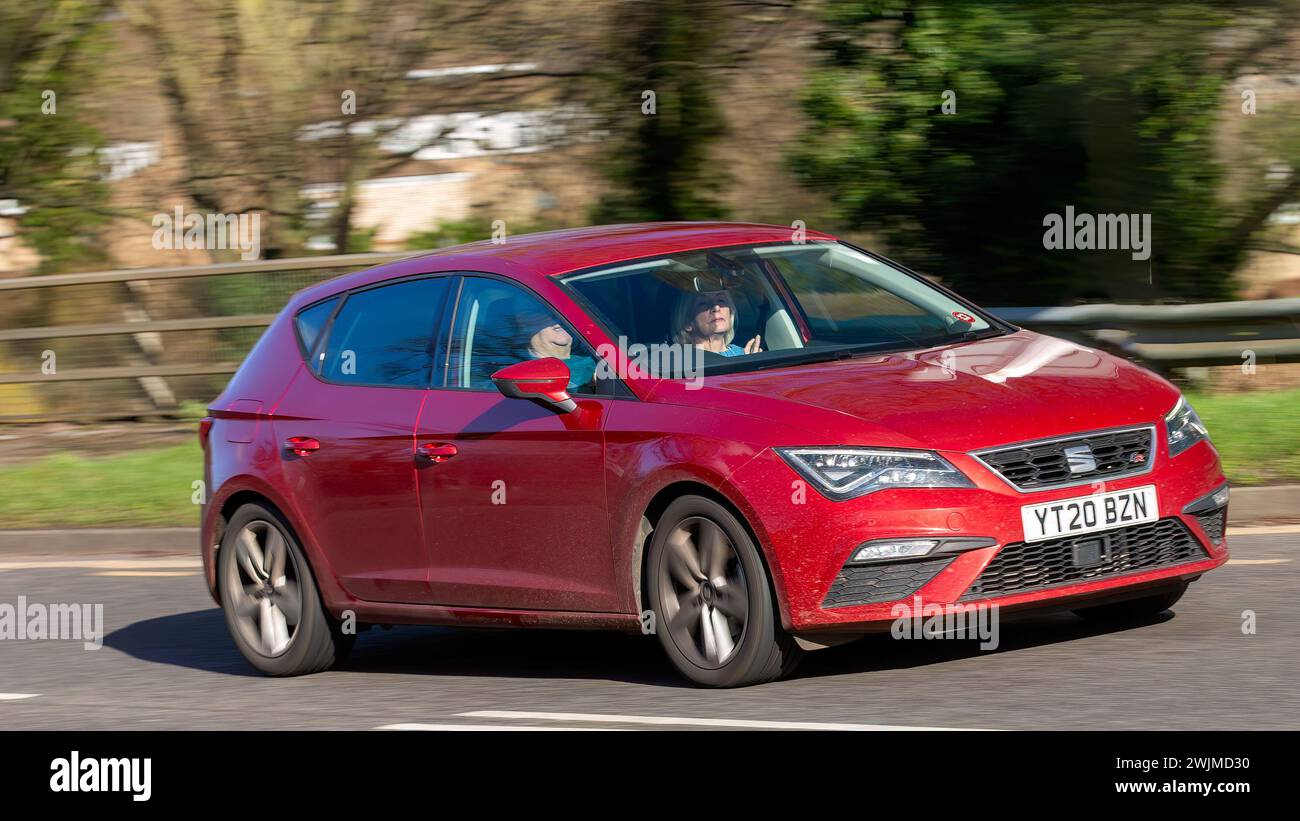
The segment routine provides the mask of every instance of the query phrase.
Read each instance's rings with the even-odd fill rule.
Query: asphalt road
[[[895,641],[883,635],[809,655],[793,679],[739,691],[694,690],[676,677],[652,637],[543,631],[461,630],[405,627],[364,633],[344,668],[294,680],[259,676],[235,651],[220,613],[205,594],[195,558],[59,557],[21,561],[0,555],[0,603],[102,603],[106,638],[98,651],[74,641],[0,640],[0,729],[367,729],[406,724],[442,728],[510,727],[671,728],[820,724],[988,729],[1300,729],[1300,619],[1296,609],[1300,579],[1300,528],[1230,537],[1235,559],[1195,583],[1171,615],[1120,628],[1095,626],[1070,614],[1004,617],[997,651],[982,651],[970,640]],[[1243,635],[1243,610],[1256,613],[1256,634]]]

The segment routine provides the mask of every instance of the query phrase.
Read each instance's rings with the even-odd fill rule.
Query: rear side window
[[[303,351],[305,356],[310,356],[315,349],[326,323],[339,302],[339,298],[335,297],[307,308],[297,314],[295,318],[295,325]],[[310,363],[314,371],[319,363]]]
[[[407,281],[350,294],[331,325],[321,364],[321,377],[330,381],[353,384],[417,387],[427,387],[433,355],[434,330],[448,285],[445,276]]]

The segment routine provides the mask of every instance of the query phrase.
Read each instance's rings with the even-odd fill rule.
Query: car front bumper
[[[1215,450],[1206,441],[1170,460],[1162,443],[1153,469],[1145,474],[1097,484],[1027,492],[1018,491],[968,453],[940,452],[976,484],[974,488],[894,489],[844,501],[826,499],[769,450],[751,462],[730,478],[761,543],[775,582],[784,626],[795,633],[873,632],[898,619],[898,606],[993,605],[1003,608],[1084,604],[1189,580],[1227,561],[1226,507],[1198,515],[1184,510],[1226,484]],[[1154,523],[1115,529],[1074,539],[1105,537],[1106,562],[1079,568],[1069,559],[1074,546],[1053,540],[1025,543],[1021,515],[1022,506],[1142,486],[1155,485],[1159,519]],[[958,543],[955,552],[866,564],[848,563],[863,542],[881,539],[987,539],[993,544],[972,549]]]

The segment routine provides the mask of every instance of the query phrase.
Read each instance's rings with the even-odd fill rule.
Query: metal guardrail
[[[82,316],[86,321],[0,328],[0,362],[20,364],[11,371],[0,370],[0,422],[176,415],[184,401],[206,402],[220,390],[220,382],[235,370],[254,338],[239,331],[265,327],[291,292],[339,273],[427,253],[418,251],[362,254],[37,276],[0,280],[0,325],[12,323],[12,307],[18,293],[60,293],[52,304],[76,303],[53,314]],[[1182,305],[1090,305],[1038,308],[994,308],[991,312],[1015,324],[1129,356],[1161,370],[1183,367],[1241,364],[1251,351],[1257,362],[1300,362],[1300,299]],[[216,293],[244,294],[252,284],[257,310],[214,315]],[[43,373],[36,354],[64,348],[75,364],[52,373]],[[223,282],[229,287],[186,294],[201,284]],[[23,391],[26,407],[16,410],[12,392]],[[245,305],[241,297],[226,301]],[[97,387],[80,390],[79,383]]]
[[[1255,362],[1300,362],[1300,298],[1176,305],[1129,305],[1099,304],[1042,308],[994,308],[990,312],[1011,322],[1037,331],[1111,349],[1160,369],[1202,366],[1239,365],[1253,354]]]
[[[255,331],[269,324],[290,294],[306,286],[345,272],[419,255],[426,251],[403,251],[106,271],[0,279],[0,383],[0,422],[52,421],[177,415],[187,400],[205,402],[219,391],[221,381],[234,372],[255,338]],[[47,302],[65,308],[52,313],[78,315],[94,321],[14,327],[15,304],[23,293],[60,294]],[[218,314],[217,307],[203,297],[224,287],[234,295],[229,301],[243,303],[239,295],[249,291],[257,312]],[[42,368],[41,354],[53,351],[59,364],[51,373]],[[76,390],[79,383],[95,384],[94,390]]]
[[[259,260],[189,266],[129,269],[0,279],[0,291],[162,279],[173,280],[249,273],[363,268],[420,255],[431,251],[402,251],[404,252],[370,253],[286,259]]]
[[[0,329],[0,342],[42,339],[52,339],[158,332],[249,327],[267,327],[277,314],[257,314],[237,316],[163,320],[145,320],[134,322],[111,323],[7,329]]]

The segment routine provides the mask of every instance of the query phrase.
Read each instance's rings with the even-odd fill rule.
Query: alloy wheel
[[[718,524],[710,519],[696,516],[682,520],[667,537],[665,560],[661,563],[659,586],[667,629],[677,647],[698,666],[715,669],[724,666],[735,654],[744,637],[749,615],[749,596],[747,583],[738,553],[732,541]]]
[[[226,582],[237,626],[246,642],[264,656],[271,657],[283,654],[293,642],[301,617],[301,584],[296,561],[282,532],[268,521],[256,520],[244,525],[231,546],[235,553],[234,561],[228,563]]]

